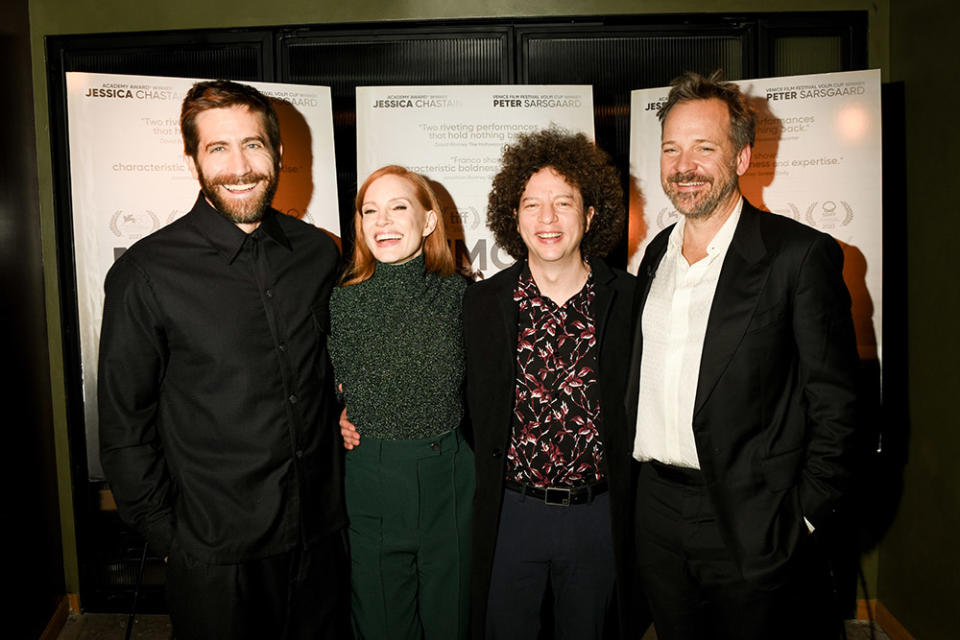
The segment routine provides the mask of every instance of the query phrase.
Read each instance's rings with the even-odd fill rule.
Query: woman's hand
[[[344,408],[340,416],[339,423],[344,446],[347,450],[351,450],[359,445],[360,441],[360,436],[355,427],[348,419],[347,416],[346,408]]]

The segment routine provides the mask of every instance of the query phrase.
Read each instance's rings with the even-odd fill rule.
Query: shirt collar
[[[725,253],[732,241],[733,236],[740,218],[743,204],[743,198],[741,195],[734,209],[708,245],[708,255],[712,256],[715,255]]]
[[[201,192],[190,214],[192,222],[217,250],[228,264],[233,262],[250,236],[229,220],[212,207]],[[277,217],[279,215],[273,208],[268,208],[258,229],[254,232],[258,238],[269,238],[288,250],[292,250],[292,245],[283,230]]]
[[[537,299],[543,301],[550,300],[547,297],[543,296],[531,273],[528,261],[525,259],[519,274],[517,284],[514,291],[514,301],[518,302],[524,298],[533,299]],[[593,289],[594,277],[595,270],[592,262],[588,258],[586,261],[590,267],[587,278],[582,288],[568,300],[566,304],[577,304],[577,299],[585,296],[589,296]],[[551,301],[550,301],[555,307],[557,305]]]
[[[741,216],[744,198],[740,196],[734,209],[710,242],[707,248],[707,255],[711,258],[726,252],[730,245],[739,220]],[[686,223],[686,216],[680,215],[680,218],[668,238],[668,249],[672,252],[681,251],[684,228]]]

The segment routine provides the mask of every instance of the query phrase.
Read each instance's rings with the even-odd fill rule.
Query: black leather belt
[[[608,488],[606,479],[593,484],[576,487],[550,487],[542,488],[527,484],[523,484],[512,481],[504,481],[507,489],[541,500],[547,505],[567,506],[592,503],[593,498],[606,492]]]

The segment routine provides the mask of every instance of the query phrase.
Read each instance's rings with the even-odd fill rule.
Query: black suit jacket
[[[518,318],[513,295],[523,261],[491,278],[469,287],[464,302],[464,327],[467,375],[467,402],[474,433],[476,469],[476,487],[473,529],[472,629],[474,638],[482,638],[488,593],[504,489],[505,455],[511,434],[514,393]],[[613,270],[600,260],[591,260],[595,289],[594,309],[599,341],[599,378],[601,397],[600,437],[603,443],[610,497],[613,540],[616,556],[621,603],[631,605],[625,594],[633,571],[631,466],[632,433],[625,416],[624,389],[630,357],[630,328],[635,279],[623,271]]]
[[[837,242],[830,236],[782,216],[763,212],[744,201],[742,213],[722,267],[707,325],[695,401],[693,427],[701,469],[726,542],[748,579],[775,579],[805,533],[804,516],[818,529],[828,525],[848,489],[856,414],[855,378],[858,361],[848,292],[842,278],[843,253]],[[639,269],[635,313],[635,339],[628,386],[628,420],[636,422],[642,341],[640,318],[645,300],[666,247],[671,227],[660,233],[649,245]]]

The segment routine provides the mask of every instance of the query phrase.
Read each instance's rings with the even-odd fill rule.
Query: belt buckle
[[[571,503],[571,489],[562,487],[547,487],[545,490],[544,502],[548,505],[565,506],[569,506]]]

